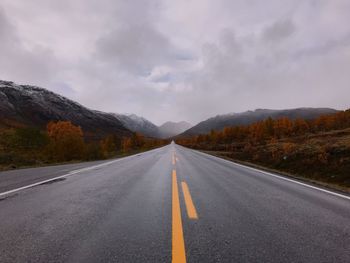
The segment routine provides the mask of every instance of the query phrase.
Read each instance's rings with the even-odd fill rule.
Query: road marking
[[[172,164],[175,165],[176,163],[175,157],[175,153],[173,153],[172,158]]]
[[[157,148],[146,152],[133,155],[122,158],[115,160],[92,166],[87,167],[75,170],[72,171],[66,174],[49,179],[41,181],[21,187],[10,190],[0,193],[0,197],[15,193],[20,191],[23,190],[37,186],[43,184],[63,178],[83,172],[93,170],[102,167],[124,160],[139,156],[148,153],[158,151],[164,147],[160,147],[162,148]]]
[[[185,202],[188,216],[191,219],[198,219],[198,217],[197,212],[192,199],[188,186],[186,182],[182,182],[182,188]]]
[[[290,182],[301,185],[305,187],[313,189],[339,197],[349,200],[350,200],[350,196],[349,196],[334,192],[321,188],[305,183],[296,180],[290,179],[286,177],[261,170],[244,165],[236,163],[236,162],[223,159],[215,156],[200,152],[195,150],[189,149],[190,150],[196,153],[210,157],[227,163],[251,170],[267,175],[284,180]],[[189,148],[183,147],[187,150]]]
[[[184,241],[182,223],[180,203],[179,199],[178,186],[177,181],[176,170],[173,170],[172,173],[172,263],[186,263],[186,258]]]
[[[177,156],[176,158],[176,162],[180,161],[179,160]]]

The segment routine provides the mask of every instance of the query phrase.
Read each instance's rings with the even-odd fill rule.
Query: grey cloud
[[[158,123],[170,120],[187,120],[194,123],[220,113],[235,112],[258,108],[281,108],[303,106],[323,106],[341,108],[348,107],[350,76],[346,70],[350,68],[349,45],[350,28],[346,24],[350,15],[348,0],[326,1],[305,0],[301,2],[292,0],[247,1],[209,0],[178,1],[162,0],[97,0],[58,1],[36,0],[30,1],[2,0],[0,12],[0,77],[24,83],[40,85],[72,98],[89,107],[107,111],[136,113]]]
[[[110,32],[105,36],[98,40],[97,45],[97,55],[101,56],[101,59],[110,63],[118,63],[119,66],[134,73],[147,72],[151,71],[154,66],[166,63],[172,58],[172,51],[173,49],[167,38],[150,26],[144,25],[126,25],[119,29],[114,30]]]
[[[168,83],[172,78],[172,75],[169,73],[165,73],[165,74],[158,76],[155,77],[151,79],[154,82],[164,83]]]
[[[298,59],[313,56],[321,56],[333,51],[337,51],[338,49],[342,49],[350,47],[350,32],[349,34],[339,39],[334,40],[332,39],[323,43],[315,43],[317,44],[311,47],[303,48],[297,51],[294,55],[295,59]]]
[[[283,21],[278,21],[267,27],[263,33],[263,35],[264,39],[272,41],[277,41],[282,40],[289,37],[290,36],[295,32],[296,28],[294,24],[291,20],[281,20]]]
[[[23,83],[30,82],[28,83],[47,84],[54,73],[58,62],[57,61],[52,51],[49,49],[40,45],[36,45],[30,49],[26,47],[17,34],[17,29],[11,22],[8,16],[2,8],[0,8],[0,54],[1,58],[0,63],[1,78],[12,80],[16,80]]]
[[[14,42],[15,42],[19,41],[14,34],[14,30],[15,30],[14,26],[9,22],[4,10],[3,10],[0,5],[0,44],[2,49],[6,47],[5,45],[10,45]]]

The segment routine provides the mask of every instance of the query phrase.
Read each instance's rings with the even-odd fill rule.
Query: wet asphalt
[[[82,169],[88,168],[59,179],[6,195],[0,195],[0,262],[171,262],[172,246],[172,170],[176,168],[187,262],[350,262],[350,200],[237,165],[233,163],[176,145],[171,144],[158,149],[113,161],[24,169],[0,173],[0,193]],[[197,220],[189,219],[180,185],[182,181],[187,182],[198,216]],[[176,164],[171,164],[174,151],[177,159]]]

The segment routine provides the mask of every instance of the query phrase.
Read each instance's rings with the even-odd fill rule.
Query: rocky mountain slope
[[[295,109],[278,110],[264,109],[258,109],[254,111],[248,111],[240,113],[235,113],[223,115],[218,115],[201,122],[198,124],[182,133],[181,136],[185,136],[208,133],[212,130],[220,130],[227,126],[245,125],[260,121],[270,117],[274,119],[285,117],[292,119],[302,118],[305,119],[312,119],[324,114],[328,114],[335,113],[336,110],[328,108],[297,108]]]
[[[49,121],[64,120],[70,120],[73,124],[81,126],[87,138],[94,139],[99,139],[109,134],[116,134],[122,136],[128,136],[132,134],[114,115],[89,109],[75,102],[57,94],[42,88],[26,85],[18,85],[12,82],[0,80],[0,127],[16,127],[26,125],[34,126],[44,128]]]

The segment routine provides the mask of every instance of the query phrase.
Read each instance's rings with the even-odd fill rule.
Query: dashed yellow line
[[[198,215],[195,207],[191,196],[190,193],[188,186],[186,182],[182,182],[182,188],[185,202],[188,216],[191,219],[198,219]]]
[[[173,170],[172,173],[172,263],[186,263],[185,245],[184,242],[182,222],[179,196],[177,180],[176,170]]]

